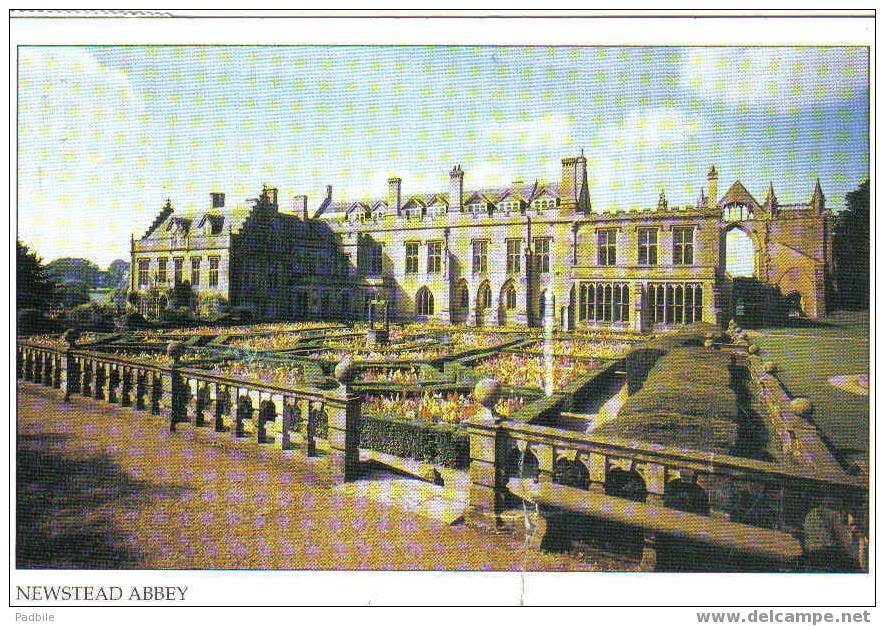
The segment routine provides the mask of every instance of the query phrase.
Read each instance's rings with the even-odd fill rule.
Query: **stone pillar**
[[[637,333],[646,331],[648,316],[646,311],[647,301],[644,283],[636,281],[631,285],[632,297],[630,328]]]
[[[16,351],[16,379],[23,379],[24,369],[24,350],[21,346],[17,346]]]
[[[34,351],[33,379],[33,382],[40,384],[43,382],[43,373],[44,369],[43,364],[43,353],[38,351]]]
[[[499,514],[504,510],[507,491],[507,481],[508,457],[511,445],[509,434],[503,426],[503,419],[493,411],[500,393],[500,387],[496,380],[488,378],[478,382],[473,394],[483,407],[482,415],[468,422],[467,427],[470,444],[470,453],[468,507],[465,516],[468,522],[482,527],[499,526]]]
[[[73,345],[72,343],[66,352],[65,357],[67,364],[66,370],[65,391],[64,401],[69,402],[72,393],[80,393],[80,365],[79,361],[73,353]]]
[[[284,396],[282,402],[282,409],[277,416],[280,433],[280,448],[283,450],[289,450],[295,448],[291,440],[291,434],[294,429],[295,416],[298,409],[297,403],[297,399]]]
[[[335,377],[339,384],[338,388],[326,395],[326,410],[328,417],[328,438],[331,450],[332,469],[336,482],[350,481],[358,477],[360,468],[359,456],[360,418],[360,410],[361,398],[348,393],[348,385],[355,377],[356,371],[350,358],[346,357],[335,367]]]
[[[188,421],[187,410],[189,391],[187,384],[180,372],[176,368],[171,375],[171,383],[170,426],[170,430],[174,432],[178,423]]]
[[[25,351],[24,364],[24,379],[27,381],[33,381],[33,351],[29,349]]]
[[[53,388],[60,389],[66,373],[63,372],[64,366],[64,359],[60,354],[55,356],[54,360],[55,364],[53,372]]]
[[[298,401],[302,419],[302,426],[305,444],[305,452],[308,457],[314,457],[318,455],[316,444],[317,429],[316,418],[316,413],[313,407],[313,402],[306,399],[300,399]]]
[[[158,371],[153,371],[150,373],[151,377],[150,402],[151,406],[151,413],[154,415],[161,415],[161,405],[164,393],[164,387],[161,373]]]
[[[138,411],[142,411],[146,409],[145,399],[148,394],[148,373],[144,370],[135,370],[134,374],[135,378],[135,409]]]

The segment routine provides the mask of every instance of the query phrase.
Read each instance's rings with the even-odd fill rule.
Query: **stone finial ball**
[[[353,359],[350,355],[347,355],[337,363],[334,369],[334,376],[337,381],[342,384],[346,384],[352,382],[356,376],[357,372]]]
[[[763,368],[766,373],[773,374],[777,371],[777,366],[775,362],[769,360],[763,363]]]
[[[63,335],[63,339],[71,346],[73,346],[81,336],[80,330],[75,328],[70,328],[65,331]]]
[[[789,406],[791,412],[801,416],[806,416],[810,415],[813,409],[813,404],[810,399],[803,397],[799,397],[791,399]]]
[[[484,378],[476,383],[473,393],[475,400],[484,407],[491,410],[496,404],[500,396],[500,384],[495,378]]]
[[[703,342],[704,347],[708,348],[712,348],[715,344],[714,340],[708,338]]]
[[[185,351],[185,345],[181,342],[170,342],[167,346],[166,355],[176,362],[184,355]]]
[[[749,354],[758,354],[759,352],[759,346],[756,344],[750,344],[747,349]]]

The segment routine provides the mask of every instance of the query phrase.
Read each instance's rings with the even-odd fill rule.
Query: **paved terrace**
[[[521,541],[459,524],[454,526],[364,497],[365,490],[340,491],[329,476],[326,459],[254,445],[253,440],[233,441],[229,434],[217,435],[210,430],[188,428],[170,434],[167,419],[76,396],[68,405],[52,390],[21,382],[18,387],[17,496],[17,568],[330,569],[583,570],[605,571],[630,567],[626,563],[592,555],[581,559],[525,549]]]

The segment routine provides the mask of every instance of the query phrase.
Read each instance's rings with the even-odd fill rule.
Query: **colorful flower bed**
[[[504,385],[520,387],[545,388],[548,374],[547,362],[544,356],[517,353],[513,352],[497,355],[485,359],[474,367],[474,372],[483,377],[493,377]],[[553,357],[552,362],[552,373],[553,389],[560,390],[579,377],[585,376],[600,368],[600,362],[593,360],[577,360],[566,357]]]
[[[348,356],[356,362],[371,362],[386,363],[406,361],[423,361],[448,356],[449,352],[444,348],[435,348],[433,349],[398,351],[361,351],[327,350],[314,351],[308,354],[308,358],[337,362]]]
[[[115,351],[113,355],[129,360],[139,361],[155,365],[170,367],[173,363],[172,359],[164,353],[160,352],[141,352]],[[179,361],[182,363],[188,363],[197,361],[201,359],[199,355],[191,353],[184,353]]]
[[[405,420],[435,423],[459,424],[479,414],[481,407],[470,395],[461,393],[444,393],[428,392],[419,397],[408,397],[398,394],[387,396],[367,394],[361,409],[367,413],[394,417]],[[499,400],[495,408],[498,413],[506,417],[510,415],[526,403],[525,399],[520,397],[510,397]]]
[[[452,352],[455,353],[478,349],[492,348],[514,339],[514,337],[498,333],[459,332],[451,334],[452,342]]]
[[[376,368],[361,371],[359,379],[360,382],[403,384],[416,384],[421,380],[418,368],[405,369],[401,368],[382,369]]]
[[[211,374],[238,379],[258,381],[279,386],[302,386],[306,385],[303,369],[298,365],[293,363],[283,364],[271,364],[247,363],[236,361],[230,361],[215,366],[207,371]]]
[[[61,335],[37,335],[28,337],[24,340],[33,345],[37,345],[48,348],[61,349],[67,348],[68,345]],[[92,332],[83,332],[77,342],[78,345],[93,342],[99,339],[99,335]]]
[[[274,351],[295,348],[305,337],[305,333],[301,332],[290,332],[278,334],[249,337],[240,337],[230,340],[227,345],[234,347],[257,351]]]
[[[565,356],[585,358],[612,359],[623,358],[630,351],[631,343],[614,343],[602,341],[597,341],[573,339],[553,340],[550,345],[553,356]],[[527,350],[532,353],[544,353],[545,344],[542,340]]]

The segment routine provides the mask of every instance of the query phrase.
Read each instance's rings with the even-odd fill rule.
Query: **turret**
[[[668,207],[668,201],[666,197],[663,187],[660,192],[657,208],[658,211],[666,211]]]
[[[773,184],[770,182],[769,188],[765,199],[763,203],[763,207],[767,213],[773,217],[776,216],[778,206],[778,202],[775,193],[773,189]]]
[[[707,175],[709,192],[708,195],[708,208],[712,209],[715,208],[718,202],[718,172],[715,167],[715,165],[713,165]]]
[[[819,213],[825,213],[825,197],[822,191],[819,178],[817,178],[810,202],[811,208]]]

